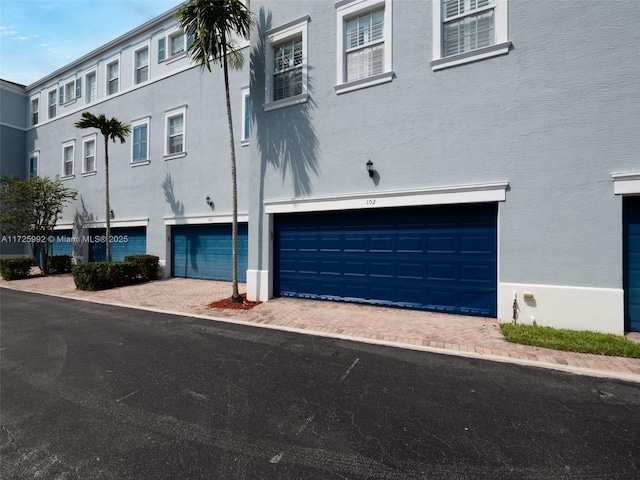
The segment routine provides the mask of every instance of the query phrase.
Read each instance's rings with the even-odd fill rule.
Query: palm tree
[[[103,113],[97,116],[88,112],[83,112],[80,120],[75,123],[74,126],[81,129],[94,128],[98,129],[104,137],[105,157],[105,198],[106,238],[106,254],[107,262],[112,262],[110,240],[111,233],[110,224],[110,211],[109,186],[109,165],[108,142],[109,138],[115,142],[118,138],[122,144],[131,131],[130,126],[121,122],[115,118],[107,119]]]
[[[180,8],[177,15],[180,19],[180,24],[187,36],[193,39],[189,49],[189,55],[194,62],[211,72],[211,62],[218,62],[223,69],[230,145],[232,188],[232,253],[233,271],[231,303],[242,303],[242,298],[238,292],[238,239],[236,162],[228,72],[230,66],[235,69],[242,69],[244,58],[232,38],[234,34],[244,38],[248,38],[252,23],[252,14],[240,0],[191,0]]]

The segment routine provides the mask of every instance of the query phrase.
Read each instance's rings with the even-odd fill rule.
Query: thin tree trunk
[[[226,102],[229,132],[231,159],[232,195],[232,290],[231,303],[242,303],[242,298],[239,293],[238,288],[238,218],[237,195],[237,183],[236,164],[232,115],[229,88],[228,65],[227,56],[226,39],[223,32],[222,39],[222,44],[224,45],[223,60],[223,64],[225,88]]]
[[[105,238],[106,246],[106,255],[107,261],[109,264],[112,260],[111,254],[110,239],[111,235],[110,220],[110,209],[109,186],[109,168],[108,145],[108,136],[106,135],[104,136],[105,144],[105,187],[106,225],[106,240]]]

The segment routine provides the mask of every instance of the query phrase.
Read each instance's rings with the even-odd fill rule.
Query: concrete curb
[[[126,304],[113,301],[106,301],[98,299],[82,298],[23,288],[17,288],[4,284],[0,288],[61,298],[145,311],[226,323],[281,331],[369,344],[460,357],[554,370],[578,375],[619,380],[636,383],[640,383],[640,375],[586,368],[568,365],[554,364],[546,362],[458,350],[403,343],[335,333],[313,330],[227,318],[210,316],[193,313],[168,310],[146,306]]]

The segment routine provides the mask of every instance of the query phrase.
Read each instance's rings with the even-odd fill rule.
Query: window
[[[97,98],[96,74],[94,70],[93,72],[87,74],[85,78],[86,88],[86,102],[87,104],[95,102]]]
[[[149,77],[149,51],[148,46],[135,52],[135,84],[139,84],[147,81]]]
[[[95,135],[85,139],[83,142],[83,173],[94,173],[96,170],[96,137]]]
[[[170,57],[178,55],[186,51],[185,44],[185,37],[184,33],[180,32],[169,36]]]
[[[508,40],[508,31],[507,27],[508,15],[508,0],[442,0],[433,2],[433,15],[434,19],[433,36],[433,54],[432,69],[436,70],[508,53],[511,44]]]
[[[148,162],[149,158],[148,146],[149,144],[149,134],[148,119],[146,119],[132,124],[132,163]]]
[[[53,90],[48,93],[48,115],[50,119],[56,117],[57,110],[56,97],[56,90]]]
[[[64,91],[64,97],[65,103],[71,101],[75,99],[75,84],[73,81],[65,84]]]
[[[186,140],[185,136],[186,130],[186,107],[182,107],[165,113],[166,131],[165,158],[177,158],[186,155]]]
[[[72,177],[74,174],[74,150],[75,142],[71,141],[63,144],[63,158],[62,177]]]
[[[115,61],[107,65],[107,94],[110,95],[117,93],[119,88],[119,62]]]
[[[302,36],[296,36],[295,38],[286,41],[274,47],[274,59],[273,90],[274,94],[273,99],[278,100],[302,94]]]
[[[32,125],[37,125],[39,120],[38,115],[39,117],[39,98],[33,98],[31,101],[31,109]]]
[[[267,102],[264,106],[265,111],[308,101],[307,86],[307,30],[309,17],[307,16],[271,30],[266,33],[266,38],[269,46],[266,50],[266,96]]]
[[[248,144],[249,139],[250,117],[250,92],[249,87],[242,88],[242,119],[241,144],[245,145]]]
[[[33,152],[29,157],[29,176],[37,176],[38,174],[39,152]]]
[[[355,0],[339,3],[337,7],[338,54],[337,84],[335,89],[338,94],[357,89],[391,81],[393,79],[391,37],[391,14],[392,2],[388,0]]]

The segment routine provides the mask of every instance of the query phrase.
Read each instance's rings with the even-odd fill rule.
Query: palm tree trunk
[[[224,45],[223,59],[224,81],[225,85],[226,103],[228,121],[231,157],[232,197],[232,290],[231,303],[242,303],[242,298],[239,293],[238,288],[238,218],[237,195],[237,180],[235,151],[233,127],[231,106],[229,88],[228,65],[226,43],[226,39],[223,31],[222,40],[222,45]]]
[[[106,222],[106,240],[105,238],[106,246],[106,254],[107,262],[109,263],[112,261],[110,243],[111,232],[110,223],[110,209],[109,186],[109,167],[108,144],[108,136],[106,135],[104,136],[105,146],[105,200],[106,216],[105,214]]]

